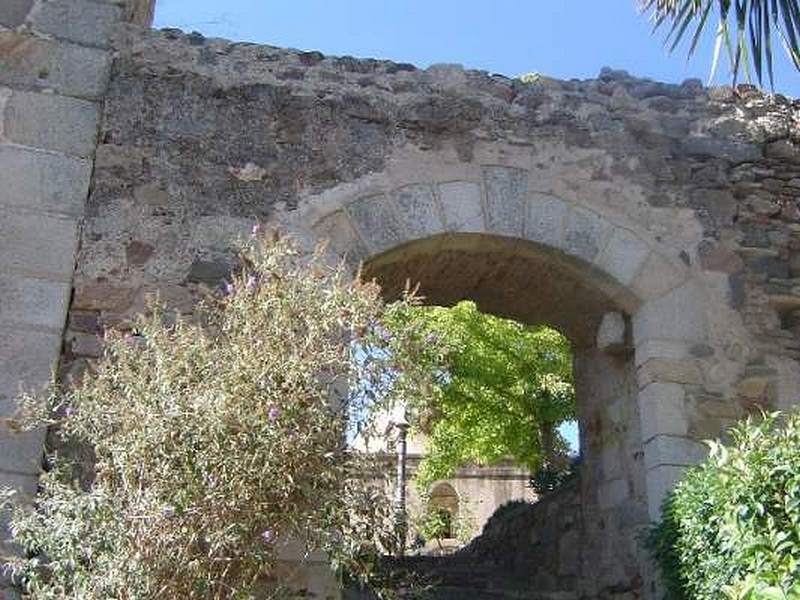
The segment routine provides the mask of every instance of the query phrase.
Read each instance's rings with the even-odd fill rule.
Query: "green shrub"
[[[277,557],[285,543],[301,541],[305,554],[323,549],[338,567],[366,580],[376,577],[381,554],[394,545],[391,503],[363,474],[372,471],[365,456],[350,451],[345,441],[349,430],[369,425],[369,408],[424,393],[430,382],[415,357],[436,352],[435,346],[413,327],[389,336],[380,324],[388,313],[407,310],[412,298],[385,308],[376,285],[350,280],[343,269],[325,266],[320,248],[312,257],[300,255],[289,239],[258,234],[242,246],[244,269],[221,294],[210,294],[192,320],[166,316],[160,308],[138,319],[134,331],[107,333],[104,356],[74,388],[54,391],[46,405],[31,397],[23,399],[20,426],[55,425],[63,440],[88,446],[94,455],[94,477],[88,485],[75,481],[76,464],[57,453],[48,458],[53,467],[43,476],[35,508],[16,505],[8,490],[0,500],[13,506],[12,534],[27,556],[13,559],[10,567],[29,598],[44,600],[252,599],[258,588],[281,594]]]
[[[710,456],[700,465],[691,469],[664,502],[661,521],[651,532],[651,547],[659,563],[671,597],[689,600],[771,600],[800,598],[800,415],[785,416],[775,413],[756,420],[750,418],[731,429],[731,445],[710,442]]]

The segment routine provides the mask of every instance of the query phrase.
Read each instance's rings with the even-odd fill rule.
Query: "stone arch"
[[[561,295],[567,313],[591,313],[584,323],[563,321],[554,323],[583,348],[575,361],[590,381],[607,380],[609,389],[593,390],[593,384],[578,382],[579,394],[595,394],[609,400],[623,388],[630,399],[582,417],[582,446],[588,436],[602,437],[610,428],[621,427],[633,433],[609,453],[599,444],[592,468],[600,473],[589,485],[593,506],[584,511],[598,532],[612,520],[622,528],[628,555],[636,554],[644,571],[646,561],[633,533],[658,515],[661,501],[686,467],[704,457],[704,448],[689,425],[686,386],[697,383],[691,362],[686,360],[690,348],[706,339],[703,301],[690,266],[634,219],[605,209],[601,202],[567,200],[549,191],[525,167],[490,164],[468,166],[465,177],[413,177],[411,183],[378,177],[308,198],[283,222],[310,242],[327,240],[330,254],[355,265],[366,264],[366,274],[401,285],[397,267],[411,264],[430,265],[446,254],[497,253],[497,264],[507,265],[512,257],[521,271],[549,266],[553,280],[574,282],[573,296]],[[596,334],[606,313],[623,317],[620,344],[628,350],[623,358],[597,349]],[[581,544],[585,570],[591,570],[592,556],[617,552],[620,541],[600,535],[594,542]],[[523,320],[530,320],[516,308],[508,311],[495,305],[487,309]],[[434,265],[428,275],[432,281],[447,265]],[[613,466],[626,451],[631,457],[623,467]],[[444,296],[430,300],[441,304],[457,298]],[[481,275],[488,280],[497,273],[488,271]],[[453,284],[457,294],[464,279]],[[511,277],[497,283],[508,287]],[[609,580],[625,576],[615,572]]]
[[[453,486],[446,482],[438,482],[432,486],[431,491],[429,495],[427,508],[429,512],[438,511],[443,511],[447,514],[446,533],[443,537],[447,538],[451,538],[455,537],[455,528],[459,513],[460,500],[457,492]]]

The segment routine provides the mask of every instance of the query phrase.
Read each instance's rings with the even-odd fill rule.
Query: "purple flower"
[[[253,225],[251,233],[253,237],[259,236],[262,231],[262,227],[261,223],[257,222]]]
[[[69,417],[71,416],[73,412],[73,408],[71,406],[67,406],[65,410],[65,414],[68,418]]]
[[[276,420],[279,414],[279,410],[278,408],[274,406],[270,408],[268,412],[268,416],[269,420],[274,421]]]
[[[245,286],[248,291],[250,291],[254,290],[257,284],[257,280],[255,276],[256,275],[249,275],[246,282]]]
[[[261,533],[261,537],[265,544],[270,544],[274,539],[274,534],[272,530],[268,529],[266,529]]]
[[[231,283],[224,280],[223,281],[223,288],[226,295],[230,295],[234,294],[235,290],[235,286]]]

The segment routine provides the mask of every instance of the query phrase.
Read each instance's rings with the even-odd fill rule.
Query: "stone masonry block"
[[[45,149],[58,151],[81,157],[87,157],[93,154],[96,140],[99,115],[99,106],[91,102],[56,95],[25,92],[13,92],[6,104],[3,127],[3,134],[7,140],[21,144]]]
[[[15,28],[23,23],[33,5],[34,0],[4,0],[0,5],[0,25],[9,28]]]
[[[340,210],[326,216],[311,227],[317,241],[327,240],[329,244],[329,249],[340,258],[344,258],[348,263],[357,262],[364,259],[366,254],[362,244],[352,227],[344,211]]]
[[[0,204],[49,211],[78,216],[82,215],[91,176],[91,161],[84,159],[80,159],[47,152],[40,152],[16,146],[0,145]]]
[[[564,222],[568,210],[567,206],[562,200],[550,195],[538,193],[534,193],[529,196],[526,238],[553,248],[562,248],[564,244]]]
[[[123,16],[123,9],[118,6],[83,0],[49,0],[45,2],[40,2],[29,18],[28,22],[35,31],[51,35],[60,39],[86,45],[108,47],[114,24],[120,21]]]
[[[622,284],[628,285],[642,268],[648,257],[650,250],[645,242],[630,232],[621,228],[614,228],[607,245],[597,260],[598,266],[605,272],[609,274]]]
[[[486,205],[487,209],[486,220],[488,231],[496,234],[521,237],[523,233],[525,216],[523,210],[527,193],[527,172],[523,169],[503,167],[485,167],[483,171],[486,193]]]
[[[41,38],[10,31],[0,31],[0,85],[51,90],[59,94],[92,99],[99,99],[103,96],[109,75],[111,61],[109,51]]]
[[[376,195],[357,200],[347,205],[346,209],[365,243],[372,254],[380,253],[406,241],[405,233],[395,209],[390,203],[387,197],[383,195]]]
[[[682,466],[662,465],[654,468],[646,472],[646,485],[648,509],[649,516],[651,521],[655,521],[660,520],[662,503],[668,492],[672,490],[675,486],[682,478],[687,468]]]
[[[402,187],[394,191],[391,195],[401,219],[405,225],[405,229],[410,239],[420,239],[443,232],[444,229],[432,187],[428,185],[416,184]]]
[[[633,333],[634,341],[638,345],[639,341],[650,339],[694,341],[705,339],[705,326],[704,309],[701,293],[693,282],[688,282],[659,298],[646,303],[633,315]]]
[[[10,322],[49,328],[60,334],[62,330],[67,309],[71,288],[67,282],[56,282],[10,275],[0,275],[0,323]]]
[[[644,461],[646,471],[661,465],[686,466],[696,465],[708,455],[708,447],[699,441],[687,438],[667,435],[658,435],[644,443]]]
[[[60,334],[49,333],[6,327],[0,342],[0,400],[0,415],[6,415],[15,408],[14,402],[21,389],[38,392],[51,381],[54,366],[58,358],[62,340]]]
[[[689,430],[689,424],[684,391],[681,385],[673,383],[652,383],[639,391],[639,401],[642,438],[645,442],[658,435],[671,435],[685,437]]]
[[[17,214],[0,206],[0,256],[4,257],[0,265],[0,271],[14,271],[40,277],[49,277],[68,282],[73,273],[78,240],[77,222],[73,218],[43,215]]]
[[[439,184],[439,192],[446,226],[449,231],[466,232],[485,232],[480,186],[474,183],[458,181]]]
[[[0,470],[12,471],[18,473],[30,474],[34,475],[40,472],[46,431],[44,428],[33,431],[17,432],[10,432],[4,426],[0,426]]]
[[[629,286],[639,298],[646,301],[659,297],[678,286],[686,279],[685,274],[665,258],[653,252],[649,256],[645,263]]]
[[[654,358],[662,358],[679,360],[684,358],[689,355],[689,349],[691,344],[681,340],[662,340],[650,338],[639,342],[636,346],[635,359],[635,364],[637,367]]]
[[[696,361],[692,359],[653,358],[638,366],[637,373],[637,382],[640,387],[644,387],[653,382],[667,383],[668,382],[695,385],[701,385],[703,381],[703,375]]]
[[[565,236],[564,248],[567,253],[587,261],[592,261],[603,248],[611,227],[604,219],[595,213],[581,208],[573,208],[568,215]]]

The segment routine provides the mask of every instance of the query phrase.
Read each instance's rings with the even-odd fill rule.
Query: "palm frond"
[[[770,86],[774,88],[774,65],[772,36],[776,32],[782,46],[797,70],[800,71],[800,0],[639,0],[640,10],[650,14],[656,30],[668,25],[665,42],[670,52],[674,51],[686,37],[687,30],[692,32],[687,55],[693,56],[709,21],[710,12],[715,6],[719,15],[712,65],[712,78],[716,68],[721,47],[725,46],[728,56],[733,84],[742,71],[747,81],[751,80],[751,68],[759,85],[763,85],[764,79],[768,78]]]

